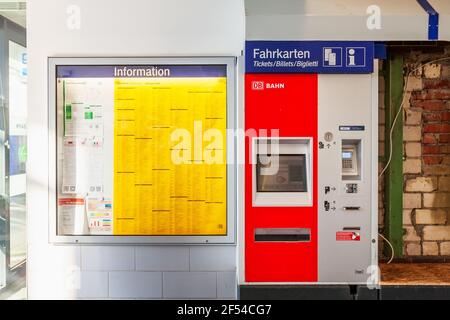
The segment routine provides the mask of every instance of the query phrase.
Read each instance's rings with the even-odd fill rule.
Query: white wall
[[[30,299],[67,298],[236,298],[236,246],[56,246],[48,243],[48,178],[47,57],[52,56],[227,56],[240,56],[244,42],[244,10],[242,0],[29,0],[27,11],[27,36],[29,57],[27,198],[28,206],[28,294]],[[80,29],[69,29],[72,21],[67,10],[76,5],[80,10]]]
[[[247,40],[269,39],[274,40],[348,40],[409,41],[428,40],[428,15],[416,1],[406,0],[301,0],[244,0],[247,14],[246,24],[247,28]],[[377,18],[378,8],[380,15],[380,25],[373,24],[373,17]],[[448,0],[433,0],[437,1],[448,2]]]

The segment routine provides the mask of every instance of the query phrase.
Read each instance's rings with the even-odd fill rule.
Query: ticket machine
[[[377,63],[374,59],[374,44],[369,42],[272,41],[246,41],[245,98],[246,159],[245,166],[245,209],[240,280],[240,284],[363,284],[376,281],[377,249],[377,170],[378,94]]]

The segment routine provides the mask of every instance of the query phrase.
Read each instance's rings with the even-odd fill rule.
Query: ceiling
[[[12,1],[14,0],[0,0],[0,15],[1,15],[14,22],[24,27],[26,27],[26,0]]]

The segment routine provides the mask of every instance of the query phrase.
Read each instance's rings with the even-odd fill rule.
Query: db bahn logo
[[[252,90],[263,90],[264,88],[264,82],[262,81],[252,81]]]

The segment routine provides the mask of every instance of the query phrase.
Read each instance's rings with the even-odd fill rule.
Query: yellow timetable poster
[[[116,78],[114,82],[114,162],[113,235],[227,235],[227,168],[226,164],[227,92],[226,66],[210,66],[211,70],[201,66],[170,66],[165,69],[163,65],[157,70],[125,69],[115,70]]]

